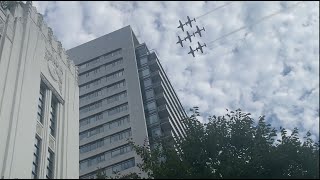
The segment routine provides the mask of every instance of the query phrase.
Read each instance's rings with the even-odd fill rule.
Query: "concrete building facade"
[[[79,94],[77,70],[76,66],[68,58],[60,42],[56,40],[50,27],[46,25],[41,14],[37,13],[36,9],[32,6],[31,2],[6,2],[2,1],[0,9],[0,178],[17,178],[21,179],[40,178],[54,179],[59,178],[79,178]]]
[[[75,63],[78,67],[79,71],[79,108],[79,118],[80,132],[79,136],[80,166],[80,178],[95,178],[98,168],[101,168],[107,175],[112,176],[113,172],[118,172],[125,174],[132,172],[140,172],[136,164],[141,163],[141,159],[129,145],[127,139],[130,138],[137,144],[141,145],[146,142],[150,142],[152,147],[152,138],[159,135],[168,138],[179,138],[185,136],[184,127],[180,120],[187,117],[187,116],[162,68],[155,52],[150,52],[147,48],[145,44],[140,44],[129,25],[121,29],[91,41],[78,46],[67,51],[68,55]]]

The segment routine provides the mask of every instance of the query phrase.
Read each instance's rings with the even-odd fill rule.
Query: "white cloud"
[[[292,5],[297,2],[235,2],[198,19],[196,23],[201,29],[204,25],[206,30],[201,38],[195,37],[192,43],[184,43],[186,47],[182,48],[176,44],[177,36],[184,37],[186,33],[177,28],[179,19],[185,21],[187,15],[191,17],[197,17],[227,2],[124,2],[33,2],[39,12],[46,15],[45,19],[66,49],[71,48],[130,24],[141,43],[145,41],[149,48],[157,50],[161,62],[173,86],[186,110],[194,106],[199,106],[201,111],[211,114],[220,115],[226,113],[225,109],[235,109],[240,108],[252,114],[256,118],[263,114],[277,127],[282,126],[291,129],[297,126],[304,134],[308,129],[318,137],[319,131],[319,2],[305,2],[292,9],[276,15],[256,25],[233,34],[212,44],[210,42],[225,34],[243,26],[247,26],[259,19]],[[207,43],[208,48],[204,48],[205,56],[196,51],[196,59],[187,54],[189,45],[195,48],[197,40],[201,43]],[[193,32],[195,28],[185,27],[189,32]]]

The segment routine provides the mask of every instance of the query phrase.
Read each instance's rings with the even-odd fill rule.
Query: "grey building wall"
[[[165,74],[155,53],[150,53],[147,49],[145,44],[140,44],[136,38],[130,26],[128,26],[71,49],[66,52],[79,68],[80,106],[80,178],[93,178],[98,168],[106,169],[106,173],[110,176],[113,170],[119,170],[123,173],[132,172],[139,172],[136,164],[141,163],[141,159],[132,151],[113,156],[113,152],[117,152],[117,148],[127,144],[127,140],[123,139],[114,143],[109,143],[109,137],[113,138],[118,133],[127,129],[131,129],[132,139],[135,143],[140,145],[153,140],[148,137],[152,137],[158,134],[167,137],[184,137],[183,124],[179,121],[187,116],[186,115],[172,87]],[[122,124],[114,128],[110,128],[110,123],[119,118],[128,115],[131,122]],[[108,113],[113,108],[125,103],[128,103],[128,110],[109,116]],[[116,94],[126,91],[127,95],[123,98],[116,100],[112,103],[108,103],[109,98]],[[112,84],[125,80],[126,86],[115,89],[111,88]],[[150,111],[157,116],[156,122],[150,123],[149,116]],[[147,99],[145,98],[146,90],[150,90],[154,91],[153,96]],[[112,78],[111,74],[123,70],[123,75]],[[140,59],[147,56],[147,65],[141,66]],[[144,82],[144,78],[150,78],[150,84],[145,89]],[[147,68],[151,71],[147,74],[142,75],[141,71]],[[123,163],[134,157],[134,164]],[[119,59],[123,60],[122,63],[107,64]],[[97,114],[99,121],[94,118]],[[100,113],[102,113],[103,118],[100,118]],[[155,103],[148,105],[150,101]],[[122,163],[119,167],[117,163]],[[97,149],[96,146],[102,146]]]
[[[79,68],[80,103],[80,109],[86,105],[121,92],[126,91],[127,95],[125,99],[108,104],[103,103],[103,107],[84,113],[80,113],[80,122],[84,119],[100,112],[105,112],[104,115],[103,120],[80,127],[80,133],[104,123],[109,122],[129,114],[130,119],[130,123],[110,130],[91,137],[80,140],[80,148],[84,145],[95,141],[104,137],[107,137],[130,127],[132,135],[132,140],[139,144],[143,144],[145,139],[148,138],[145,118],[144,115],[142,98],[140,88],[139,79],[135,57],[135,50],[134,46],[137,41],[130,27],[126,27],[71,49],[67,51],[69,57],[73,59],[76,65],[80,66],[84,63],[107,54],[107,58],[100,61],[96,64],[92,63],[87,67]],[[88,166],[80,169],[80,177],[87,175],[99,168],[110,167],[116,163],[132,158],[135,160],[135,164],[141,162],[141,159],[132,150],[131,152],[123,154],[88,167]],[[124,79],[127,86],[106,92],[96,98],[86,99],[81,99],[81,96],[110,85],[116,82],[122,81]],[[80,153],[80,162],[100,153],[108,151],[127,143],[126,139],[122,139],[122,140],[86,153]],[[89,88],[83,88],[83,85],[95,79],[108,75],[121,69],[125,70],[123,76],[114,78],[109,81],[102,80],[102,82],[97,86],[93,86]],[[106,116],[108,110],[124,103],[128,103],[128,110],[111,116]],[[108,68],[103,68],[103,64],[108,63],[121,58],[124,63]],[[100,68],[100,72],[94,73],[94,69],[88,76],[85,73],[95,68]],[[133,171],[138,172],[137,166],[123,171],[124,173],[127,171]],[[112,52],[121,49],[120,53],[113,55]]]

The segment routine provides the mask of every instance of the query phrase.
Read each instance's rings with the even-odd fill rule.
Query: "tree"
[[[209,117],[208,123],[200,123],[196,117],[200,115],[195,111],[193,115],[184,121],[186,128],[187,137],[179,139],[173,142],[166,139],[159,139],[155,140],[156,144],[151,151],[147,143],[141,146],[131,142],[136,152],[143,159],[143,163],[138,165],[142,171],[146,172],[149,178],[174,179],[189,179],[212,178],[217,179],[230,178],[308,178],[319,179],[319,143],[315,143],[311,138],[311,132],[306,133],[303,144],[298,137],[299,133],[296,127],[289,136],[285,129],[280,127],[281,138],[277,140],[277,130],[269,124],[266,124],[264,116],[259,117],[258,122],[255,126],[255,120],[250,117],[251,113],[245,113],[239,110],[227,112],[224,116],[215,116]],[[133,173],[128,177],[141,177]],[[129,176],[119,176],[115,178],[124,178]]]

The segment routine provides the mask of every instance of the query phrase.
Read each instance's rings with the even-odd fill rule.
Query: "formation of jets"
[[[196,31],[190,34],[187,30],[186,33],[187,34],[185,38],[180,38],[182,37],[178,36],[178,40],[176,44],[180,44],[182,48],[183,46],[183,41],[185,41],[189,40],[190,44],[192,41],[191,36],[195,37],[197,33],[201,38],[202,36],[202,35],[201,31],[205,31],[205,30],[204,26],[201,30],[196,24]],[[195,18],[191,19],[189,18],[191,17],[187,16],[187,22],[186,22],[183,24],[180,19],[179,22],[179,26],[176,28],[181,28],[181,29],[184,33],[185,29],[184,26],[185,26],[189,25],[192,29],[192,22],[196,22],[196,20]],[[197,48],[193,50],[191,46],[189,46],[190,50],[188,54],[191,54],[194,58],[195,56],[194,52],[200,50],[202,54],[203,52],[203,47],[206,47],[206,44],[202,45],[198,42],[198,46]]]

